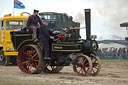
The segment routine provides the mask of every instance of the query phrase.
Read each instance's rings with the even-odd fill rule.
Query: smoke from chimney
[[[75,16],[74,21],[81,23],[81,24],[84,23],[85,19],[85,15],[82,13],[80,12]]]
[[[124,33],[125,28],[121,28],[120,25],[122,23],[128,21],[128,11],[127,13],[128,9],[128,4],[127,6],[128,0],[103,0],[99,3],[98,1],[97,5],[98,6],[94,9],[97,10],[97,13],[105,18],[106,22],[105,20],[104,27],[105,25],[107,29],[111,31],[110,32],[112,36],[111,38],[113,39],[117,38],[115,39],[124,39],[124,36],[121,35],[126,35],[125,31]],[[98,5],[99,4],[101,5]]]

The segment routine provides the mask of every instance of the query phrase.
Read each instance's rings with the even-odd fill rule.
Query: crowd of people
[[[112,47],[110,48],[102,48],[98,50],[97,55],[102,59],[116,59],[123,60],[128,59],[128,49],[126,48],[116,48]]]

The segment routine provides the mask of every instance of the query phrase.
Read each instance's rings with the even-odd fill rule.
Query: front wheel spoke
[[[92,69],[92,72],[95,73],[94,69]]]
[[[98,64],[99,63],[95,63],[94,65],[93,63],[93,67],[97,66]]]
[[[96,63],[97,59],[96,60],[92,63]]]
[[[95,67],[93,68],[97,69],[99,68]]]

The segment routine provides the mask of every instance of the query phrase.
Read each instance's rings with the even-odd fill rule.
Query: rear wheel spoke
[[[34,54],[35,55],[31,57],[34,58],[37,54],[38,53]]]
[[[33,60],[38,62],[40,60]]]
[[[29,67],[29,71],[31,71],[32,65],[32,63]]]
[[[36,68],[36,67],[34,63],[31,64],[34,66],[35,70]]]
[[[27,57],[23,57],[29,60],[31,58]]]
[[[36,67],[37,67],[37,63],[35,62]]]
[[[28,56],[30,56],[30,55],[23,51],[24,54]]]
[[[33,53],[33,49],[32,46],[30,52],[32,56]]]
[[[30,62],[28,61],[24,61],[26,62],[22,62],[22,64],[25,64]]]
[[[28,64],[28,67],[27,67],[29,71],[30,61]]]
[[[38,58],[38,54],[35,58],[36,60]]]

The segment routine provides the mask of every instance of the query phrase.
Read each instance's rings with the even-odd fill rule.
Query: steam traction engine
[[[71,64],[73,64],[73,71],[79,75],[84,76],[89,74],[93,75],[97,75],[101,69],[100,62],[99,58],[96,56],[96,52],[98,48],[98,45],[96,41],[91,39],[91,35],[90,16],[90,9],[85,9],[86,30],[86,33],[87,39],[85,40],[78,37],[74,38],[72,38],[73,35],[77,35],[77,31],[76,34],[72,33],[68,30],[60,29],[55,29],[52,31],[52,35],[58,37],[54,40],[50,40],[50,50],[51,60],[44,60],[43,58],[44,52],[42,46],[43,48],[43,44],[39,42],[35,43],[33,41],[33,33],[24,31],[24,29],[23,29],[19,31],[11,32],[11,36],[14,48],[16,48],[14,49],[20,53],[18,53],[17,62],[19,67],[21,71],[30,74],[35,74],[39,73],[43,71],[47,73],[56,73],[62,70],[64,66],[68,66]]]

